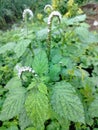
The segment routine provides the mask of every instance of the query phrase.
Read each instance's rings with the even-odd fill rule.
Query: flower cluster
[[[59,18],[59,22],[60,21],[62,17],[60,13],[58,11],[54,11],[49,15],[48,20],[48,25],[52,24],[51,23],[52,18],[55,16],[57,16]]]
[[[28,66],[21,67],[17,66],[16,65],[16,69],[18,70],[18,77],[20,78],[23,72],[27,71],[30,72],[35,75],[36,78],[37,74],[35,74],[35,71],[31,68]]]
[[[23,19],[24,21],[27,16],[27,13],[29,15],[29,19],[30,21],[33,17],[34,16],[32,11],[29,9],[25,9],[23,12]]]
[[[46,4],[48,5],[45,5],[44,10],[45,13],[49,7],[50,10],[53,10],[52,6],[50,4]]]

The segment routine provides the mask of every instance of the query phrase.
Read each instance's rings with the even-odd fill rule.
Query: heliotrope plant
[[[19,42],[17,39],[17,43],[9,43],[2,47],[1,46],[2,52],[0,49],[0,54],[4,54],[4,52],[13,50],[14,54],[17,58],[17,61],[20,66],[16,66],[14,70],[17,69],[17,73],[16,70],[14,76],[6,85],[5,88],[8,92],[6,94],[0,115],[0,120],[4,122],[6,121],[13,120],[11,121],[17,120],[19,129],[24,130],[56,130],[54,129],[63,130],[67,130],[71,129],[71,126],[77,130],[81,129],[85,130],[96,127],[96,125],[94,125],[94,121],[98,122],[98,111],[97,113],[98,107],[98,88],[97,90],[98,85],[94,77],[98,78],[97,67],[98,52],[96,48],[98,41],[97,35],[95,35],[87,30],[88,29],[83,26],[87,26],[83,23],[78,23],[84,20],[85,15],[80,16],[70,19],[62,18],[61,14],[57,11],[52,11],[48,18],[46,31],[47,33],[43,32],[42,34],[40,33],[42,39],[45,34],[47,35],[44,40],[40,40],[38,34],[39,33],[34,33],[35,37],[34,38],[32,32],[32,37],[22,38],[20,37]],[[62,29],[60,33],[53,22],[54,17],[58,18],[59,22],[61,21],[59,28]],[[88,71],[89,67],[95,67],[91,72]],[[33,46],[37,44],[38,46]],[[92,83],[92,78],[94,80]],[[48,41],[47,42],[47,37],[48,37]]]

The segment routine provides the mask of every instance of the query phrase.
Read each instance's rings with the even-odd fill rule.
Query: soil
[[[96,26],[93,25],[95,20],[96,21],[98,22],[98,3],[91,3],[86,5],[85,5],[81,7],[84,12],[84,14],[85,12],[87,16],[86,21],[90,26],[89,30],[90,29],[92,31],[96,30],[97,32],[98,30],[98,25]]]

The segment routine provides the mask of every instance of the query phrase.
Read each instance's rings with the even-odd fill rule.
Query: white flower
[[[98,21],[95,20],[93,24],[93,26],[98,26]]]
[[[48,8],[50,8],[48,9],[53,10],[52,6],[50,4],[46,4],[48,5],[45,5],[44,10],[45,13],[47,9]]]
[[[25,9],[23,12],[23,21],[27,15],[28,14],[29,15],[29,19],[30,21],[33,17],[34,16],[32,11],[29,9]]]
[[[59,22],[60,21],[62,17],[60,13],[58,11],[54,11],[49,15],[48,20],[48,26],[50,24],[53,17],[56,16],[59,18]]]
[[[28,66],[21,67],[17,66],[16,67],[17,71],[18,69],[18,77],[20,78],[23,72],[28,71],[32,73],[33,74],[35,74],[35,71],[33,69]]]

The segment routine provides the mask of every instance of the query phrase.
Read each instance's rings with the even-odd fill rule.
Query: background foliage
[[[4,0],[0,0],[0,27],[1,29],[3,25],[4,26],[9,23],[12,23],[20,19],[21,17],[22,19],[22,13],[25,8],[29,8],[33,10],[33,11],[36,16],[37,11],[38,12],[42,13],[43,11],[43,7],[44,9],[45,4],[50,3],[50,0],[46,0],[48,1],[44,0],[43,1],[41,0],[6,0],[8,1]]]

